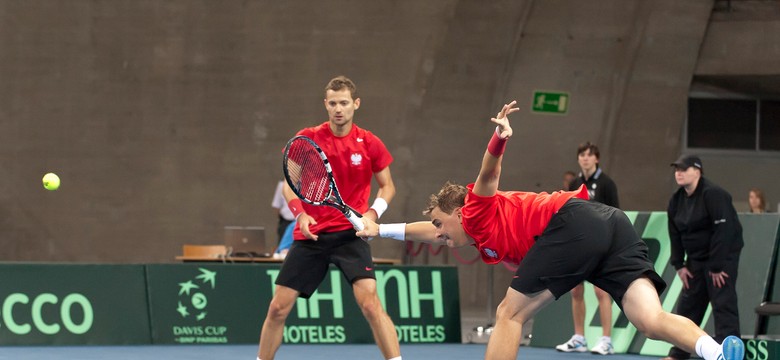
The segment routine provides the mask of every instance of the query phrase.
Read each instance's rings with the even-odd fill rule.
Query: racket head
[[[283,165],[283,170],[286,181],[295,194],[304,201],[310,204],[319,205],[331,196],[332,190],[332,175],[327,158],[324,153],[314,141],[305,136],[299,135],[289,140],[284,150]]]

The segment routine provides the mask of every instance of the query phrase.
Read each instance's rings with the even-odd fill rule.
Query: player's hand
[[[692,278],[693,278],[693,274],[685,267],[683,267],[676,271],[683,284],[684,289],[688,289],[689,285],[688,280]]]
[[[713,284],[716,288],[720,288],[726,285],[726,278],[730,277],[729,276],[726,272],[722,271],[717,273],[709,272],[709,274],[712,280]]]
[[[298,221],[302,234],[307,238],[313,240],[318,240],[318,235],[312,233],[309,229],[310,225],[315,225],[317,224],[316,220],[312,217],[305,213],[301,213],[298,217],[297,221]]]
[[[378,218],[377,214],[375,210],[371,208],[369,208],[369,210],[362,214],[362,218],[367,218],[373,221],[374,222],[376,222]]]
[[[507,116],[512,113],[520,110],[515,106],[517,102],[513,100],[513,101],[508,104],[505,104],[495,118],[491,118],[492,122],[498,125],[499,138],[503,139],[507,139],[512,136],[513,132],[511,127]]]
[[[379,235],[379,228],[377,223],[371,219],[364,216],[361,219],[364,225],[364,229],[356,233],[356,235],[364,239],[368,240]]]

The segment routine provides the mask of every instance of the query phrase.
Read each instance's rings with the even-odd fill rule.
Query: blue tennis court
[[[78,360],[106,359],[117,360],[161,359],[170,360],[211,360],[215,359],[236,360],[256,360],[257,345],[154,345],[152,346],[76,346],[60,347],[56,346],[36,347],[4,347],[0,352],[0,360],[38,360],[43,359]],[[382,359],[376,346],[372,344],[358,345],[282,345],[275,359],[305,359],[310,360],[347,358],[352,359]],[[421,359],[441,359],[454,360],[483,358],[486,345],[482,344],[421,344],[408,345],[402,344],[401,348],[403,358],[408,360]],[[587,353],[583,354],[562,353],[545,348],[521,347],[517,359],[532,360],[595,360],[601,356]],[[610,360],[643,360],[656,358],[647,356],[620,354],[608,356]]]

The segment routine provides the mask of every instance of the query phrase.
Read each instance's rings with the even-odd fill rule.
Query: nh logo
[[[430,303],[434,318],[444,318],[444,300],[441,271],[431,271],[430,276],[431,289],[426,291],[422,290],[419,272],[415,270],[411,270],[406,273],[396,269],[376,271],[377,285],[377,292],[384,308],[387,308],[386,294],[388,289],[397,290],[399,318],[422,318],[423,304]],[[321,310],[328,306],[332,307],[333,317],[337,319],[344,318],[343,286],[349,286],[343,282],[342,277],[338,270],[331,270],[325,281],[329,281],[329,291],[323,291],[321,286],[308,300],[300,298],[297,299],[296,310],[298,318],[309,318],[316,319],[321,317]],[[279,273],[279,269],[270,269],[265,272],[271,279],[272,291],[275,291],[274,283]]]

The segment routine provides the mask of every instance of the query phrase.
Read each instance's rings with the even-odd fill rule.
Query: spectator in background
[[[563,175],[563,185],[562,190],[567,191],[571,188],[571,185],[577,175],[574,172],[570,171],[566,171]]]
[[[600,155],[598,147],[589,141],[579,145],[577,151],[578,161],[581,171],[573,180],[567,190],[572,191],[576,190],[585,184],[590,200],[614,207],[619,209],[619,203],[616,184],[602,170],[599,165]],[[589,350],[585,336],[585,325],[586,307],[584,297],[584,284],[580,283],[571,291],[572,299],[572,314],[574,329],[574,335],[566,342],[556,346],[557,351],[568,352],[585,352]],[[612,300],[607,292],[594,286],[594,291],[598,301],[599,312],[602,329],[602,336],[599,341],[589,352],[595,354],[606,355],[615,354],[611,341],[612,313]]]
[[[670,262],[682,281],[683,287],[675,313],[688,318],[700,326],[709,303],[711,304],[715,328],[715,341],[722,341],[728,335],[740,336],[740,327],[736,286],[739,258],[743,245],[742,228],[729,193],[703,176],[702,162],[697,156],[683,155],[673,163],[675,180],[680,187],[673,195],[668,205],[668,225],[671,247]],[[672,347],[666,360],[690,359],[690,353],[677,347]]]
[[[288,225],[277,247],[272,256],[275,259],[285,259],[288,252],[294,241],[293,236],[294,229],[296,225],[296,221],[294,221]]]
[[[568,190],[571,191],[577,190],[582,184],[586,185],[590,199],[613,207],[620,208],[619,204],[617,187],[614,181],[604,173],[599,163],[600,159],[600,152],[598,147],[594,144],[590,142],[586,142],[579,145],[577,151],[578,163],[581,169],[580,172],[571,184]]]
[[[750,213],[764,213],[767,211],[765,197],[763,191],[757,188],[752,188],[749,192],[749,199]]]
[[[277,239],[277,243],[280,244],[286,231],[290,224],[294,222],[295,218],[288,206],[282,191],[284,184],[284,180],[280,180],[277,185],[272,202],[272,207],[276,209],[278,214]]]

